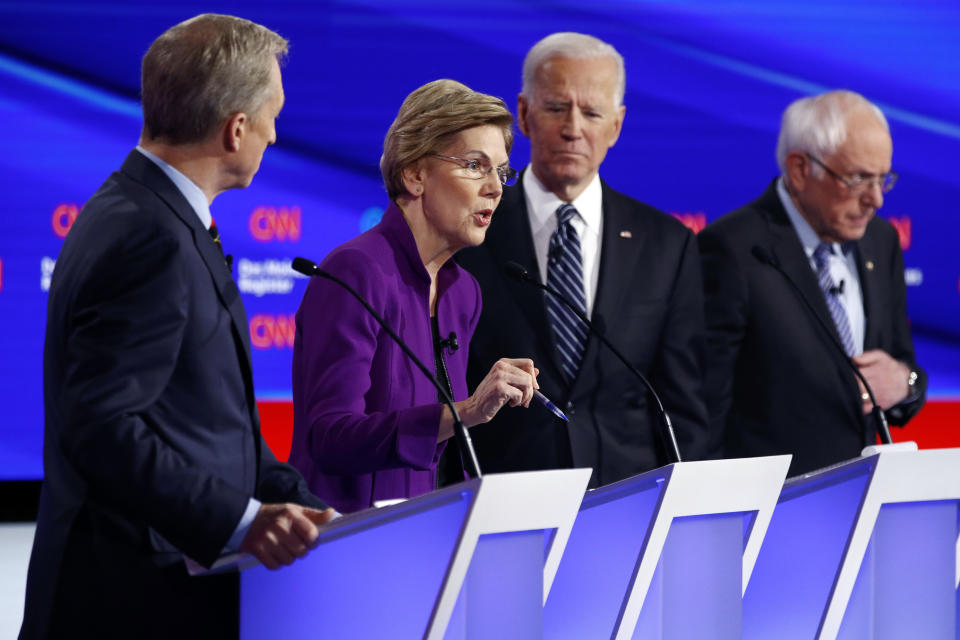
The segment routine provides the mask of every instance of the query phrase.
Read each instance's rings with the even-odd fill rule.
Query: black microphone
[[[838,285],[830,287],[827,291],[832,295],[842,295],[844,292],[845,282],[842,278]]]
[[[644,384],[655,401],[657,410],[662,420],[665,433],[660,436],[664,438],[664,446],[675,462],[682,462],[675,432],[670,418],[665,410],[659,397],[652,385],[642,373],[634,367],[618,349],[608,341],[604,334],[605,327],[597,327],[577,308],[560,293],[547,285],[542,284],[530,278],[528,271],[522,266],[515,262],[509,261],[504,266],[505,271],[510,277],[543,290],[556,298],[573,311],[584,323],[593,334]],[[598,317],[599,324],[603,324],[602,319]]]
[[[456,352],[459,348],[458,339],[456,333],[451,331],[448,337],[440,340],[439,343],[442,348],[447,348],[451,354]]]
[[[481,474],[479,463],[468,431],[461,419],[450,394],[446,389],[377,312],[360,294],[344,281],[322,269],[315,263],[305,258],[295,257],[292,263],[292,268],[296,271],[309,277],[320,276],[337,284],[350,293],[374,318],[403,351],[435,386],[446,404],[450,408],[453,418],[455,436],[466,464],[465,469],[471,478],[480,478]],[[456,342],[456,335],[451,332],[451,338]]]
[[[877,403],[872,389],[841,343],[796,283],[780,265],[778,260],[764,247],[757,245],[751,248],[751,254],[761,262],[770,266],[779,272],[789,283],[829,338],[831,343],[839,350],[843,359],[863,385],[873,405],[872,413],[877,425],[879,434],[884,444],[893,444],[887,420],[881,407]],[[843,289],[843,280],[838,287],[841,293]],[[830,293],[834,293],[831,289]]]

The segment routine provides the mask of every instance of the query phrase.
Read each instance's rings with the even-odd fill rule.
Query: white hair
[[[622,105],[625,92],[625,70],[623,57],[614,47],[593,36],[572,32],[559,32],[547,36],[536,43],[528,52],[524,61],[522,75],[522,92],[528,99],[534,97],[535,75],[540,66],[550,59],[560,57],[575,59],[587,59],[609,57],[617,64],[617,84],[615,98],[616,106]]]
[[[889,125],[882,111],[875,105],[859,94],[848,90],[834,90],[820,95],[801,98],[790,104],[783,114],[776,152],[776,159],[782,175],[786,175],[786,157],[790,152],[798,151],[810,154],[820,159],[831,156],[845,141],[847,134],[847,121],[850,114],[857,109],[866,109],[874,114],[889,134]],[[814,164],[814,172],[822,173],[820,167]]]

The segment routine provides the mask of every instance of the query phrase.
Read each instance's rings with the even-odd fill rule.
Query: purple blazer
[[[289,462],[303,473],[311,490],[343,513],[370,507],[375,500],[409,497],[432,491],[436,484],[436,465],[445,445],[436,443],[442,407],[436,389],[354,297],[333,282],[316,276],[309,282],[296,317],[293,369],[294,432]],[[432,372],[435,368],[429,306],[430,279],[418,253],[413,235],[397,205],[391,203],[377,226],[331,251],[320,266],[350,284],[378,311]],[[481,293],[474,278],[450,259],[438,273],[437,319],[441,337],[455,331],[460,345],[456,352],[443,351],[455,401],[467,398],[466,369],[469,345],[481,311]]]

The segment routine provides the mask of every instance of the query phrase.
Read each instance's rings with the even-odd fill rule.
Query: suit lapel
[[[536,256],[521,178],[516,186],[505,188],[501,203],[495,215],[489,233],[495,240],[486,244],[491,248],[495,264],[501,269],[509,260],[518,263],[528,271],[530,278],[541,284],[540,269]],[[554,369],[553,374],[556,379],[565,381],[555,347],[553,333],[547,317],[544,292],[535,290],[528,284],[506,277],[508,290],[538,337],[538,349]]]
[[[648,240],[644,229],[640,228],[626,210],[618,206],[615,197],[606,183],[601,182],[603,193],[602,206],[603,214],[602,221],[599,276],[592,314],[594,320],[601,317],[608,321],[624,310],[624,301],[628,294],[635,289],[632,282],[640,273],[640,267],[644,254],[644,248]],[[591,336],[591,343],[596,340]]]
[[[799,239],[780,201],[774,183],[761,198],[761,205],[768,213],[768,228],[771,239],[769,249],[780,265],[797,286],[837,342],[842,344],[833,319],[814,271]]]
[[[879,317],[882,311],[879,307],[881,303],[879,293],[882,289],[877,281],[877,261],[878,255],[869,226],[866,235],[857,243],[856,252],[856,260],[863,301],[863,308],[865,320],[864,343],[864,351],[879,346],[879,324],[872,319]]]
[[[251,406],[255,408],[252,375],[252,369],[247,321],[239,291],[221,253],[193,209],[177,188],[161,169],[150,160],[137,151],[131,151],[123,165],[122,172],[156,193],[192,232],[195,245],[213,280],[219,300],[228,311],[231,318],[235,338],[242,345],[243,356],[240,360]],[[258,421],[254,419],[254,426],[258,429]]]

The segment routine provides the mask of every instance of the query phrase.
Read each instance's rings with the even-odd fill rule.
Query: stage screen
[[[0,4],[0,112],[5,123],[0,164],[5,204],[0,220],[0,480],[41,479],[43,415],[42,360],[47,291],[61,243],[84,202],[137,143],[141,121],[138,101],[140,60],[149,43],[166,28],[201,11],[232,13],[266,24],[291,40],[291,54],[283,72],[287,103],[277,124],[278,143],[268,151],[251,188],[220,195],[211,207],[247,308],[258,399],[289,399],[295,313],[306,282],[288,267],[297,255],[319,261],[332,248],[376,223],[388,201],[377,169],[384,135],[404,97],[422,83],[450,77],[502,98],[515,111],[523,54],[540,37],[562,29],[591,33],[615,45],[627,60],[626,115],[622,136],[603,164],[601,175],[612,187],[675,215],[694,229],[759,196],[777,173],[774,150],[781,112],[793,98],[833,88],[852,88],[881,105],[890,122],[894,144],[893,168],[901,175],[880,213],[897,227],[905,254],[911,320],[919,363],[929,371],[931,400],[960,399],[960,276],[954,205],[960,200],[960,10],[954,0],[920,0],[909,3],[846,1],[647,2],[618,0],[596,3],[500,1],[481,3],[355,1],[308,3],[279,0],[269,3],[184,2],[165,4],[60,1]],[[519,131],[510,162],[519,169],[527,164],[529,146]]]

